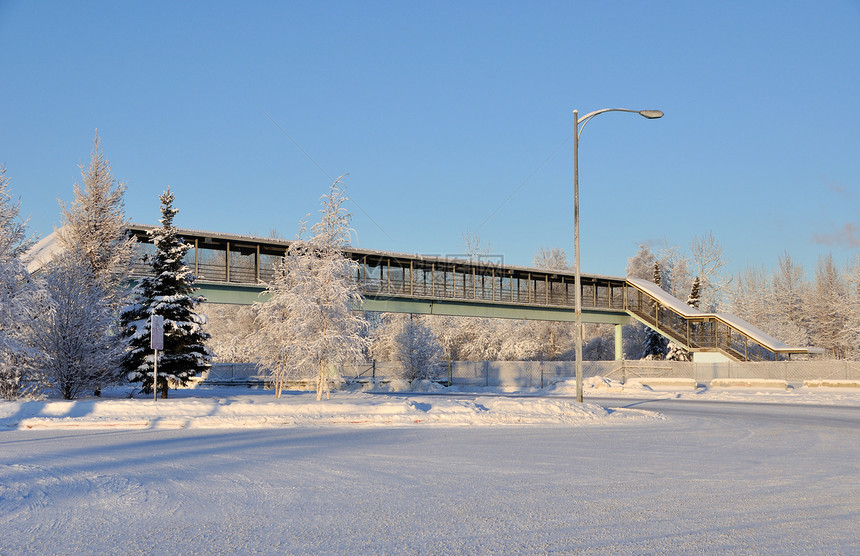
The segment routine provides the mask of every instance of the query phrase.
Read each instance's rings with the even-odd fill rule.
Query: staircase
[[[778,361],[790,359],[792,355],[807,355],[821,353],[821,349],[804,347],[792,347],[764,333],[742,319],[731,315],[715,313],[705,313],[686,304],[669,294],[653,283],[642,279],[628,278],[626,282],[625,310],[634,318],[691,352],[718,352],[735,361]]]

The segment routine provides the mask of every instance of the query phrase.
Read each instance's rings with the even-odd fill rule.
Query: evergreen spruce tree
[[[206,299],[193,295],[193,282],[195,278],[183,259],[190,247],[177,234],[172,220],[179,211],[173,207],[174,196],[169,189],[161,195],[161,227],[150,231],[150,237],[155,247],[155,254],[148,262],[152,268],[152,274],[142,279],[134,291],[134,303],[122,310],[123,332],[130,344],[122,364],[129,381],[142,383],[143,392],[152,393],[152,382],[154,354],[150,346],[150,321],[152,314],[164,317],[164,350],[158,354],[158,386],[162,398],[167,398],[170,383],[186,384],[191,377],[208,369],[211,353],[204,343],[211,337],[202,329],[207,319],[194,311],[195,307]]]
[[[646,331],[642,357],[643,359],[660,360],[664,359],[667,352],[667,339],[655,330],[649,327]],[[661,273],[659,263],[655,261],[653,265],[653,282],[657,285],[662,287]]]

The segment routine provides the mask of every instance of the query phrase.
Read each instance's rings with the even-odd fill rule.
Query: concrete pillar
[[[615,330],[615,360],[619,361],[623,359],[623,342],[622,331],[623,325],[617,324],[614,326]]]

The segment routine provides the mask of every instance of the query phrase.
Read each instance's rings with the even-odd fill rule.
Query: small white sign
[[[151,315],[151,348],[155,350],[163,350],[164,343],[163,339],[164,333],[164,317],[159,315]]]

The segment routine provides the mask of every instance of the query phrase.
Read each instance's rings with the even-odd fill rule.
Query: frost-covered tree
[[[770,276],[765,267],[749,267],[738,273],[729,295],[729,311],[758,327],[765,330],[770,318]]]
[[[593,325],[588,327],[590,334],[585,346],[583,348],[583,360],[592,361],[605,361],[614,360],[615,354],[614,331],[612,325]]]
[[[220,362],[243,363],[251,363],[256,361],[254,336],[259,333],[259,328],[256,322],[256,306],[206,303],[204,309],[208,318],[207,330],[211,337],[207,344],[212,352],[215,359]]]
[[[508,320],[498,320],[493,323],[492,334],[490,339],[494,345],[493,347],[496,351],[496,359],[511,361],[534,361],[546,359],[544,348],[535,332],[532,321]]]
[[[672,245],[667,240],[663,247],[659,252],[659,263],[661,272],[662,288],[675,297],[680,298],[688,292],[691,285],[691,280],[689,268],[690,261],[688,257],[683,254],[678,246]]]
[[[443,350],[438,338],[421,318],[416,318],[412,315],[402,315],[407,318],[399,318],[400,324],[399,329],[394,338],[395,348],[395,357],[401,367],[401,378],[411,381],[416,380],[427,380],[436,378],[440,369],[440,363],[443,358]]]
[[[642,359],[656,360],[660,360],[664,359],[667,351],[667,339],[657,331],[649,327],[646,331],[642,354]],[[652,276],[652,281],[657,285],[662,287],[661,283],[662,281],[659,263],[655,261],[653,265]]]
[[[825,349],[830,356],[837,358],[844,358],[846,353],[845,333],[846,319],[845,303],[848,292],[845,282],[839,270],[834,263],[832,255],[820,257],[816,268],[815,278],[808,307],[811,323],[811,338],[814,345]]]
[[[632,257],[628,258],[626,269],[626,273],[627,277],[649,280],[653,278],[653,268],[657,259],[651,249],[647,244],[639,245],[637,253]]]
[[[529,321],[524,327],[529,339],[537,344],[536,352],[532,357],[522,359],[548,360],[560,360],[575,347],[575,329],[570,323],[546,321]],[[539,268],[558,270],[569,270],[569,265],[565,251],[559,247],[550,249],[540,248],[533,258],[533,264]],[[545,286],[540,284],[541,289]]]
[[[74,199],[70,206],[61,203],[62,217],[62,226],[57,232],[58,241],[65,249],[79,252],[95,279],[101,282],[105,289],[111,296],[111,302],[119,304],[122,292],[121,283],[128,278],[134,256],[135,239],[126,233],[127,221],[124,214],[124,195],[127,185],[123,182],[117,183],[111,174],[110,163],[100,148],[100,139],[96,133],[88,167],[80,166],[83,184],[74,183]]]
[[[123,359],[123,366],[129,381],[142,383],[142,390],[147,393],[153,393],[154,352],[150,347],[151,315],[158,315],[164,317],[164,348],[158,355],[158,386],[162,398],[167,398],[169,386],[173,384],[186,385],[191,377],[208,369],[211,353],[206,345],[209,335],[203,328],[207,318],[194,310],[205,298],[193,294],[194,277],[183,259],[191,247],[178,236],[172,221],[179,210],[173,207],[174,196],[169,189],[161,195],[161,227],[151,230],[149,234],[155,249],[152,259],[147,261],[153,272],[143,278],[133,291],[134,302],[121,310],[122,331],[128,342],[128,349]]]
[[[473,232],[466,230],[462,235],[462,245],[464,253],[469,260],[476,261],[486,260],[492,253],[492,245],[488,243],[483,242],[478,232]]]
[[[13,201],[4,167],[0,165],[0,398],[15,399],[25,386],[27,367],[34,353],[27,343],[38,306],[41,292],[37,284],[29,275],[22,261],[22,257],[33,244],[33,239],[27,237],[26,222],[20,219],[20,203]]]
[[[320,221],[312,226],[310,239],[303,239],[304,225],[300,231],[298,239],[292,242],[282,263],[276,266],[274,279],[267,289],[271,299],[259,309],[258,320],[267,342],[273,342],[279,355],[273,358],[265,354],[261,363],[269,368],[282,364],[288,373],[305,378],[312,372],[316,375],[317,399],[321,400],[324,392],[328,399],[330,374],[344,364],[355,362],[365,356],[370,343],[365,334],[367,323],[361,312],[352,310],[361,304],[361,295],[353,279],[358,267],[356,262],[343,255],[350,238],[350,214],[342,205],[347,200],[341,176],[331,186],[329,193],[321,198]]]
[[[533,257],[533,265],[538,268],[542,268],[562,270],[567,270],[571,267],[564,249],[557,247],[553,248],[549,248],[540,247]]]
[[[778,265],[772,279],[772,293],[769,302],[773,315],[773,327],[765,330],[770,334],[792,346],[807,346],[809,342],[808,328],[809,320],[804,308],[808,298],[809,290],[802,265],[795,262],[787,252],[778,258]]]
[[[847,357],[856,360],[860,359],[860,255],[857,255],[849,264],[846,274],[846,278],[848,290],[848,297],[845,304],[846,319],[845,332],[846,345],[848,346],[848,350]]]
[[[724,295],[727,291],[731,281],[731,277],[724,277],[723,271],[726,261],[723,255],[723,248],[710,232],[701,236],[695,236],[690,243],[690,248],[693,270],[700,280],[701,288],[700,298],[702,307],[707,311],[711,311],[721,304]]]
[[[75,250],[63,252],[47,265],[44,278],[47,301],[39,306],[42,313],[31,334],[31,341],[39,353],[40,369],[49,386],[66,399],[74,399],[85,391],[97,391],[101,386],[115,382],[118,377],[117,371],[122,354],[122,344],[116,337],[116,320],[114,311],[107,300],[109,295],[101,281],[97,280],[85,258],[85,253]]]
[[[288,255],[274,263],[272,280],[267,286],[269,301],[255,304],[255,324],[260,332],[250,337],[254,357],[259,366],[271,373],[273,380],[276,399],[280,397],[287,378],[307,378],[312,374],[304,367],[306,354],[300,347],[303,323],[302,315],[298,313],[296,296],[303,292],[306,288],[298,289],[299,282],[308,281],[311,273],[309,260],[291,256],[288,250]]]

